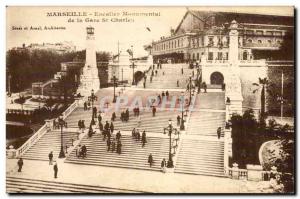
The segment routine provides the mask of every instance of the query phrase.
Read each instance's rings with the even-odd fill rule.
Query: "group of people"
[[[121,140],[116,138],[112,138],[112,140],[109,136],[106,142],[107,144],[107,151],[110,152],[108,151],[115,152],[116,150],[116,153],[121,154],[122,146]]]
[[[143,131],[142,136],[142,138],[139,131],[139,129],[134,128],[132,131],[132,138],[136,140],[136,141],[140,141],[140,139],[142,143],[142,147],[144,147],[147,142],[146,138],[146,134],[145,130]]]
[[[121,112],[120,118],[122,122],[128,122],[129,118],[129,111],[127,108],[126,110]]]
[[[85,128],[85,122],[84,124],[85,120],[79,120],[78,122],[78,126],[79,130],[84,130]]]
[[[137,118],[140,114],[140,108],[139,107],[135,107],[133,110],[135,118],[136,116]]]
[[[89,101],[87,103],[85,100],[84,105],[84,109],[85,111],[90,109],[91,105]]]
[[[85,158],[87,154],[87,148],[84,144],[83,146],[79,145],[76,149],[76,157],[79,158],[80,157]]]
[[[53,122],[53,129],[59,129],[60,127],[59,121],[58,120],[60,119],[56,118],[58,119],[54,119]],[[63,125],[66,129],[67,127],[67,122],[64,122]]]
[[[159,94],[158,93],[157,98],[158,104],[157,102],[158,105],[161,104],[163,98],[164,100],[165,96],[168,100],[169,98],[169,94],[168,89],[166,92],[162,91],[161,95]]]

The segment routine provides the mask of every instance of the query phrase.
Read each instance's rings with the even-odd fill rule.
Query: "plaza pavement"
[[[21,173],[17,172],[17,159],[8,159],[6,171],[8,176],[49,181],[56,182],[69,183],[119,188],[156,193],[250,193],[260,192],[261,183],[238,180],[234,180],[227,178],[206,176],[169,173],[165,173],[149,171],[129,169],[96,166],[82,165],[63,163],[63,160],[57,160],[59,170],[57,179],[53,179],[53,166],[49,166],[48,161],[40,161],[24,160],[24,165]]]

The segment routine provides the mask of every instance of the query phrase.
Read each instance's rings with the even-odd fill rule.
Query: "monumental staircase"
[[[141,131],[145,130],[146,132],[157,133],[163,134],[163,128],[167,126],[170,119],[176,123],[176,119],[177,115],[181,115],[180,112],[164,110],[165,111],[157,111],[154,118],[150,109],[146,111],[140,112],[140,116],[141,120],[140,127],[138,123],[139,120],[137,116],[136,118],[131,110],[128,122],[122,122],[120,118],[120,112],[116,113],[117,118],[113,123],[116,130],[127,131],[131,131],[135,128],[137,128]],[[78,128],[78,120],[84,120],[87,128],[90,123],[92,112],[90,111],[84,111],[83,108],[77,108],[75,112],[70,115],[67,119],[68,127]],[[102,119],[102,123],[104,126],[106,121],[111,122],[111,114],[109,113],[103,115]],[[95,118],[96,124],[97,129],[98,127],[97,118]]]
[[[201,175],[224,176],[224,142],[222,137],[224,136],[225,115],[224,92],[220,92],[218,93],[202,93],[197,95],[193,111],[191,111],[185,135],[182,141],[175,168],[175,173],[196,174]],[[221,127],[222,131],[220,140],[217,137],[217,127]]]
[[[153,70],[149,70],[148,74],[147,72],[146,88],[156,89],[157,88],[169,89],[173,88],[177,88],[186,89],[186,88],[190,74],[192,74],[192,69],[189,69],[187,64],[162,64],[162,69],[157,69],[157,66],[156,66],[154,70],[154,74],[152,81],[153,82],[150,82],[150,78],[152,71]],[[138,87],[143,88],[143,84],[144,80],[141,80],[138,85]],[[177,87],[177,79],[179,82],[179,87]],[[182,67],[184,71],[182,75],[181,71]],[[157,75],[155,75],[155,74],[156,69],[157,71]]]
[[[53,159],[55,159],[58,157],[61,147],[61,132],[58,128],[58,130],[54,130],[46,132],[38,141],[25,152],[22,156],[23,159],[38,160],[50,160],[48,159],[48,155],[52,150],[53,152]],[[67,147],[71,146],[73,141],[77,140],[78,133],[76,132],[68,132],[70,131],[64,129],[63,132],[63,141],[64,151],[67,145]]]
[[[78,158],[76,155],[76,150],[73,150],[71,154],[67,158],[65,162],[68,163],[91,165],[105,166],[112,167],[129,168],[136,169],[153,170],[157,171],[160,170],[160,163],[164,157],[167,161],[168,156],[169,142],[168,138],[158,137],[153,137],[147,136],[147,142],[143,148],[141,141],[137,141],[130,135],[122,135],[121,139],[122,147],[121,154],[116,153],[116,151],[107,151],[107,147],[106,142],[101,134],[95,134],[91,137],[87,136],[83,138],[80,144],[87,147],[87,158]],[[153,166],[150,168],[148,161],[148,156],[152,154],[154,162]]]

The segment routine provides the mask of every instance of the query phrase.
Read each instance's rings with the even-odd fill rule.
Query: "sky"
[[[7,49],[18,46],[22,46],[23,42],[27,45],[31,43],[52,43],[66,41],[72,41],[76,46],[78,50],[85,49],[86,35],[86,27],[90,25],[95,28],[95,44],[97,51],[106,51],[116,53],[118,40],[119,41],[121,50],[126,50],[133,46],[134,56],[143,56],[147,54],[142,45],[150,44],[154,40],[158,40],[162,36],[169,36],[171,27],[176,28],[186,12],[187,7],[8,7],[6,11],[7,17],[6,31],[7,41]],[[188,7],[193,10],[228,11],[261,14],[271,14],[289,16],[293,16],[293,7]],[[109,22],[101,22],[103,16],[95,16],[94,12],[101,13],[121,13],[125,12],[152,13],[152,12],[159,13],[159,16],[147,16],[126,17],[135,22],[110,22],[111,19],[118,18],[127,18],[122,16],[115,17],[111,16],[106,17]],[[47,16],[47,12],[84,12],[91,13],[91,15],[78,17],[70,17],[66,16],[60,17],[55,16],[51,17]],[[65,27],[65,30],[24,30],[25,27],[29,27],[33,27],[56,26]],[[85,18],[101,20],[99,22],[85,22]],[[69,18],[76,20],[78,18],[83,20],[83,22],[68,22]],[[22,30],[12,30],[13,26],[22,28]],[[146,30],[148,26],[151,31]]]

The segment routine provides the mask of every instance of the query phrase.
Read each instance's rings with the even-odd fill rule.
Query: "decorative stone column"
[[[226,87],[226,99],[227,97],[230,99],[230,103],[228,108],[229,112],[229,115],[232,115],[232,113],[242,114],[242,102],[243,100],[241,88],[241,84],[239,66],[239,61],[238,57],[239,52],[238,39],[238,26],[237,22],[234,20],[231,22],[229,36],[230,36],[229,51],[229,65],[228,69],[229,73],[228,79]]]

